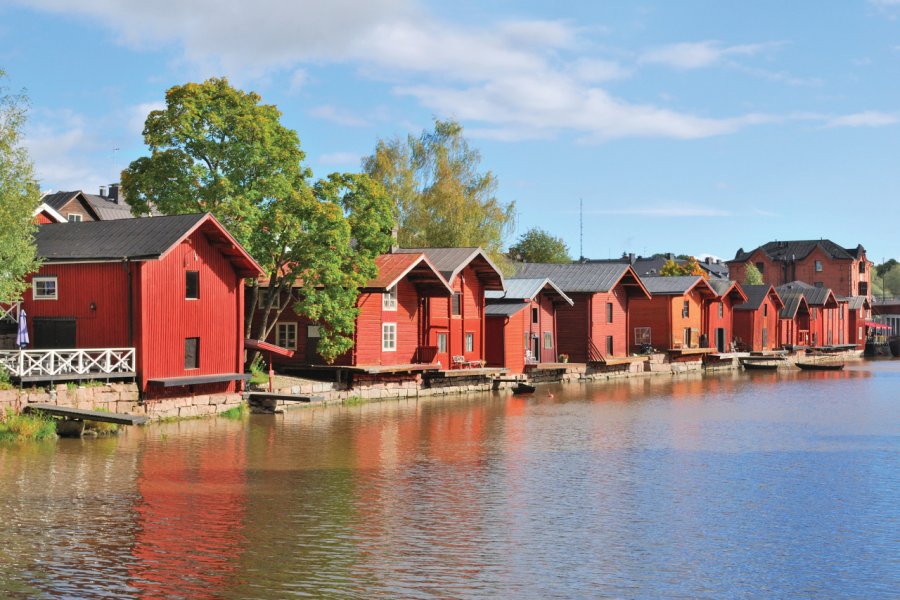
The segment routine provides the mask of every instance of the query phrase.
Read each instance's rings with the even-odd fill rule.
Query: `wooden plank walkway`
[[[123,413],[116,413],[78,409],[56,405],[36,403],[27,405],[23,408],[23,412],[42,412],[54,416],[64,417],[75,420],[104,422],[125,425],[142,425],[148,422],[149,418],[145,416],[132,415]]]
[[[309,403],[324,402],[324,396],[310,396],[296,395],[284,393],[258,392],[254,391],[246,394],[248,401],[276,400],[287,401],[292,401],[304,403]]]

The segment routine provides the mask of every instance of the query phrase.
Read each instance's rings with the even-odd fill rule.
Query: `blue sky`
[[[402,0],[347,1],[103,0],[0,1],[0,64],[12,89],[25,88],[32,101],[27,140],[43,189],[95,189],[118,179],[116,173],[145,151],[140,133],[147,112],[161,106],[166,88],[225,74],[238,87],[254,90],[283,111],[283,123],[297,130],[315,175],[359,169],[360,158],[372,152],[377,139],[421,132],[436,117],[456,117],[500,181],[499,198],[518,203],[518,234],[536,225],[564,238],[576,257],[579,250],[579,198],[584,202],[584,255],[597,258],[668,251],[732,257],[738,247],[751,248],[773,239],[830,238],[843,245],[864,244],[873,260],[897,255],[900,179],[900,0],[863,0],[827,3],[808,1],[607,2],[559,3],[518,1],[431,3]]]

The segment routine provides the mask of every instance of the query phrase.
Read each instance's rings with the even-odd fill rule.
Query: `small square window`
[[[474,352],[474,332],[465,332],[465,352],[470,352],[468,353]]]
[[[194,337],[194,338],[185,338],[184,355],[184,367],[186,370],[191,369],[199,369],[200,338]]]
[[[461,302],[462,294],[459,292],[455,292],[451,299],[451,316],[461,316]]]
[[[58,300],[57,278],[54,276],[52,277],[34,277],[32,282],[33,300]]]
[[[382,326],[382,351],[396,351],[397,347],[397,341],[396,336],[397,332],[396,327],[396,323],[384,323]]]
[[[297,346],[297,324],[292,322],[290,323],[278,323],[276,335],[276,344],[281,347],[292,350],[296,350]]]
[[[761,262],[756,262],[755,265],[757,269],[761,274],[765,274],[765,263]]]
[[[68,213],[67,218],[68,222],[82,222],[84,217],[80,214],[74,213]]]
[[[186,299],[199,299],[199,271],[187,271],[185,274],[185,285],[186,289],[185,296]]]
[[[388,311],[397,311],[397,286],[394,286],[386,292],[382,294],[382,309]]]
[[[822,262],[820,260],[816,260],[815,263],[815,271],[818,272],[822,272],[823,268]]]
[[[635,345],[639,346],[651,344],[651,328],[647,327],[638,327],[634,329],[635,335]]]
[[[257,308],[260,310],[265,310],[266,304],[268,300],[268,288],[260,287],[257,292]],[[279,310],[281,307],[281,299],[280,295],[275,298],[273,304],[271,308],[273,310]]]

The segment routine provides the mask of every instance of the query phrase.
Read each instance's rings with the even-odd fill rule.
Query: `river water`
[[[0,447],[0,597],[223,598],[347,597],[658,598],[897,598],[900,579],[900,361],[861,363],[839,373],[731,373],[540,388],[532,398],[499,394],[294,410],[284,415],[190,421],[130,430],[115,438]]]

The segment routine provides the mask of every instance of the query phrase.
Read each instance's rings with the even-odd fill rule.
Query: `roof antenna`
[[[579,250],[580,254],[580,262],[584,262],[583,245],[583,200],[581,197],[579,200],[579,215],[580,241],[579,239],[580,246]]]

